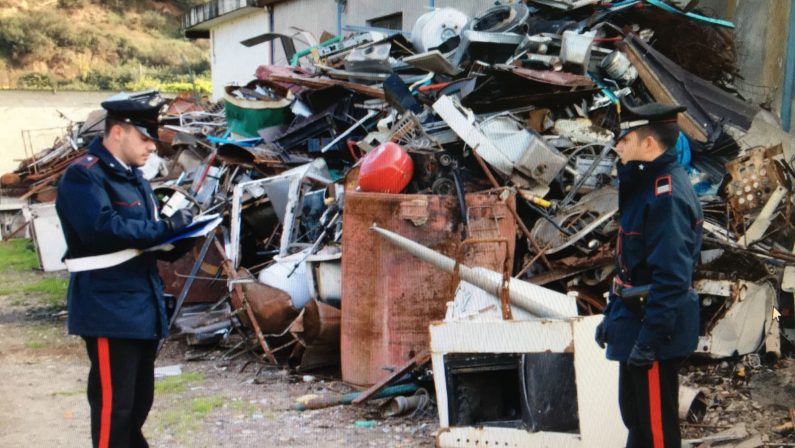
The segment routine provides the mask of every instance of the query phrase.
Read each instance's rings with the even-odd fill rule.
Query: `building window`
[[[402,18],[403,20],[402,12],[400,12],[391,14],[367,20],[368,26],[383,28],[397,30],[402,30]]]

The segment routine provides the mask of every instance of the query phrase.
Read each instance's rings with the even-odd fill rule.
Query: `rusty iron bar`
[[[468,239],[459,244],[452,275],[451,289],[455,289],[460,281],[459,271],[466,246],[480,244],[485,244],[496,243],[505,245],[505,255],[503,259],[503,273],[502,282],[500,286],[500,301],[503,320],[513,320],[509,294],[509,284],[511,277],[511,264],[509,258],[509,243],[507,239],[501,238],[492,238],[488,239]],[[451,296],[454,297],[454,290]]]
[[[532,259],[523,266],[521,270],[517,273],[516,277],[520,277],[528,271],[531,266],[537,262],[539,258],[541,258],[543,252],[537,252]],[[554,241],[550,241],[541,251],[545,251],[549,249],[552,245]]]
[[[188,293],[192,285],[193,281],[201,266],[212,242],[215,238],[214,233],[210,233],[203,244],[199,254],[194,263],[189,276],[183,285],[183,286],[177,299],[175,308],[168,325],[169,330],[173,326],[181,310]],[[156,351],[156,354],[160,352],[165,342],[165,338],[159,340]]]
[[[40,191],[51,185],[51,182],[58,179],[62,174],[60,171],[38,182],[38,184],[30,189],[24,195],[20,196],[20,200],[25,200],[29,198]]]
[[[382,380],[376,383],[368,389],[364,391],[351,401],[352,404],[357,405],[366,402],[392,382],[406,373],[430,361],[431,357],[430,353],[426,351],[423,351],[401,366]]]
[[[537,254],[539,254],[542,261],[548,269],[552,269],[552,265],[546,257],[544,251],[545,249],[542,250],[522,220],[515,208],[515,204],[505,203],[508,209],[514,217],[517,224],[522,232],[528,240]],[[473,148],[472,154],[476,159],[494,188],[503,188],[494,177],[491,171],[483,160]]]
[[[247,314],[255,333],[258,341],[263,351],[266,358],[275,365],[279,365],[278,364],[268,344],[265,340],[262,332],[251,309],[248,304],[240,283],[236,282],[233,287],[235,293],[240,299],[241,303],[245,305]],[[227,257],[223,247],[217,239],[213,238],[216,248],[223,259],[222,266],[228,278],[235,280],[239,278],[231,262]]]
[[[16,235],[30,224],[30,222],[29,221],[22,224],[9,234],[6,238],[7,239],[13,238]]]

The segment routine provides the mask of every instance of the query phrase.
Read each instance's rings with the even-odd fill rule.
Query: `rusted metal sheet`
[[[251,309],[263,334],[270,335],[283,333],[299,313],[295,308],[289,295],[287,292],[253,281],[241,284],[248,304]],[[242,301],[237,296],[231,295],[232,308],[239,309],[242,305]],[[250,320],[246,316],[240,315],[241,321],[247,326],[252,327]]]
[[[444,317],[446,302],[452,298],[451,276],[429,265],[420,265],[419,260],[387,242],[368,230],[372,224],[396,232],[450,257],[455,257],[460,239],[460,215],[455,197],[413,195],[394,195],[348,191],[345,197],[345,212],[343,220],[342,305],[341,363],[343,381],[357,385],[372,385],[428,347],[428,323]],[[509,239],[509,259],[513,259],[515,222],[507,206],[492,195],[471,194],[467,196],[467,207],[478,212],[470,215],[470,221],[488,220],[498,237]],[[463,264],[501,271],[506,249],[495,243],[469,246],[462,260]]]
[[[494,70],[504,70],[509,71],[518,76],[534,81],[557,86],[570,87],[584,87],[593,88],[594,84],[588,76],[565,72],[549,70],[539,70],[499,64],[494,66]]]
[[[304,307],[300,321],[296,321],[290,328],[290,332],[299,342],[295,347],[291,355],[291,364],[299,371],[305,371],[338,364],[340,359],[340,327],[341,313],[337,308],[315,300],[311,300]]]
[[[227,291],[225,278],[220,274],[222,260],[221,256],[214,251],[209,251],[201,265],[192,287],[186,299],[186,303],[192,303],[215,302],[225,295]],[[164,292],[175,296],[179,295],[195,262],[204,240],[197,238],[192,249],[184,256],[172,263],[164,261],[158,261],[158,269],[164,285]]]

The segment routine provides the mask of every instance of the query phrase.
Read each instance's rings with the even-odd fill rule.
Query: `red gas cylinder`
[[[358,186],[360,191],[366,192],[399,193],[406,187],[413,177],[413,162],[408,153],[398,144],[391,142],[387,142],[378,146],[365,155],[360,168]]]

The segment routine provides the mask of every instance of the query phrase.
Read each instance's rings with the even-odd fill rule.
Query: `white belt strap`
[[[141,254],[144,251],[137,249],[125,249],[116,252],[100,255],[69,259],[64,259],[64,262],[69,272],[80,272],[90,270],[103,269],[119,265]]]

